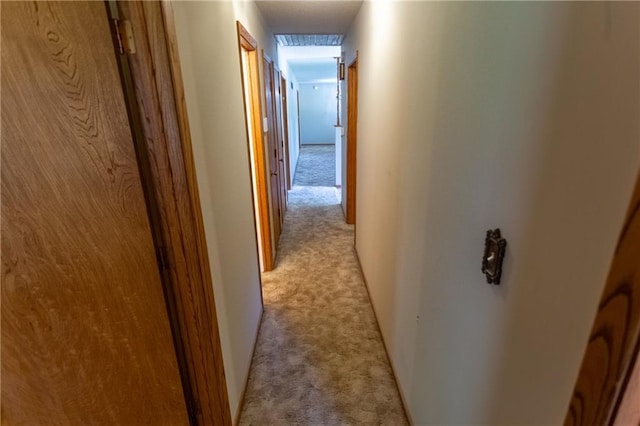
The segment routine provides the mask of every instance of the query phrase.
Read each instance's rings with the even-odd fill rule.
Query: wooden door
[[[281,72],[274,66],[274,87],[275,91],[274,104],[276,123],[277,151],[278,155],[278,169],[279,185],[278,189],[280,193],[280,208],[282,213],[281,217],[282,223],[284,220],[284,214],[286,211],[288,198],[287,187],[287,178],[285,162],[287,161],[285,151],[283,121],[283,107],[282,100],[283,96],[281,88]]]
[[[346,223],[351,224],[355,224],[356,216],[356,175],[357,169],[356,165],[357,151],[357,115],[358,102],[357,98],[358,82],[358,68],[357,59],[348,67],[347,96],[347,138],[346,193]]]
[[[287,86],[287,82],[284,76],[285,75],[281,75],[281,84],[283,127],[283,131],[284,137],[283,141],[284,145],[284,151],[286,171],[286,184],[287,190],[291,190],[292,180],[290,165],[289,141],[288,116],[288,107]],[[288,192],[287,194],[287,204],[288,202]]]
[[[237,20],[237,25],[241,65],[240,69],[243,82],[243,92],[245,108],[245,116],[247,128],[247,137],[249,156],[251,164],[250,168],[254,203],[254,214],[256,222],[256,236],[261,253],[262,265],[262,271],[267,272],[273,269],[273,253],[269,220],[268,188],[266,174],[265,153],[262,127],[261,96],[260,89],[258,47],[257,42],[243,25]]]
[[[81,2],[3,2],[1,7],[2,151],[1,177],[2,321],[1,328],[2,424],[189,424],[145,202],[104,2]]]
[[[634,365],[640,357],[640,173],[636,181],[635,187],[619,237],[603,292],[597,310],[578,376],[565,418],[564,425],[637,425],[640,414],[638,397],[640,393],[634,380],[638,380],[640,375]]]
[[[268,126],[267,133],[268,158],[270,178],[271,210],[272,223],[274,234],[274,239],[276,246],[280,236],[284,213],[281,209],[281,194],[280,190],[278,145],[274,105],[275,94],[274,79],[274,67],[272,62],[265,54],[263,57],[263,67],[265,86],[265,100],[266,104],[265,108]]]

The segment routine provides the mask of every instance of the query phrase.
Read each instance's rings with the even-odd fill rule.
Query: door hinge
[[[112,24],[117,51],[122,55],[126,53],[131,54],[136,53],[135,44],[131,22],[127,20],[120,20],[112,17]]]
[[[166,248],[165,246],[160,246],[156,248],[156,253],[157,261],[159,266],[162,271],[169,270],[169,265],[168,261],[169,261]]]

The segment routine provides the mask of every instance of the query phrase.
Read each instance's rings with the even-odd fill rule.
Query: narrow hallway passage
[[[290,203],[279,245],[276,269],[263,275],[264,314],[253,359],[240,421],[241,425],[318,425],[367,424],[401,425],[407,423],[392,372],[388,362],[365,286],[353,248],[354,227],[346,224],[334,187],[312,186],[294,186],[290,193]],[[314,165],[300,161],[300,167]]]

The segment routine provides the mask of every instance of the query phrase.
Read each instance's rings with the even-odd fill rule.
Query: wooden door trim
[[[254,222],[257,216],[260,223],[260,236],[256,231],[256,238],[260,238],[264,271],[273,271],[273,252],[269,214],[269,208],[267,178],[267,169],[265,163],[265,156],[262,121],[262,97],[261,93],[259,71],[258,46],[257,42],[243,25],[237,20],[237,26],[239,45],[240,69],[242,81],[244,82],[244,73],[242,61],[242,51],[246,50],[250,56],[250,71],[249,79],[251,87],[252,112],[251,110],[252,123],[246,122],[247,130],[247,145],[249,162],[251,163],[250,144],[249,125],[252,129],[254,137],[252,146],[254,155],[253,165],[250,164],[250,172],[255,169],[256,177],[255,176],[258,206],[254,206],[253,181],[251,186],[252,194],[252,204],[254,211]],[[248,95],[245,92],[243,82],[243,105],[245,109],[245,121],[249,115],[246,109]]]
[[[284,217],[286,213],[288,201],[286,166],[287,159],[284,153],[285,146],[284,137],[283,119],[282,98],[281,72],[274,63],[273,70],[273,80],[274,96],[273,101],[276,136],[276,148],[278,160],[278,189],[279,193],[281,214],[280,218],[281,222],[281,230],[284,225]]]
[[[285,151],[287,183],[287,189],[291,191],[292,179],[290,165],[289,133],[288,124],[289,124],[288,115],[288,98],[286,94],[287,92],[287,81],[285,76],[281,72],[281,87],[282,109],[283,120],[284,142]]]
[[[640,263],[637,258],[640,251],[640,175],[639,175],[614,254],[611,266],[591,332],[579,373],[565,419],[564,425],[595,425],[612,424],[615,419],[624,391],[632,373],[632,368],[640,343]]]
[[[140,119],[137,124],[143,133],[144,139],[141,144],[149,159],[150,186],[156,203],[161,232],[158,253],[169,281],[166,291],[167,305],[174,310],[174,336],[178,357],[184,359],[183,381],[192,424],[210,424],[231,425],[231,419],[209,260],[194,163],[178,52],[173,13],[169,2],[132,2],[118,1],[119,13],[132,24],[137,50],[135,54],[120,56],[121,60],[128,61],[131,80],[134,86],[136,103],[130,106]]]
[[[355,224],[356,216],[356,191],[357,179],[356,175],[357,167],[357,112],[358,56],[356,52],[356,57],[351,63],[348,68],[347,93],[347,136],[346,183],[346,224]]]

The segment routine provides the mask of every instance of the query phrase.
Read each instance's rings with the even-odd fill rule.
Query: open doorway
[[[293,93],[293,83],[290,87],[295,104],[293,108],[288,108],[289,121],[297,124],[297,144],[291,141],[292,166],[291,170],[292,186],[305,187],[324,187],[331,188],[339,203],[341,198],[340,186],[342,181],[341,155],[342,131],[339,112],[339,84],[337,62],[340,56],[340,46],[329,46],[281,44],[278,49],[280,67],[287,72],[291,81],[295,83],[296,89]]]
[[[269,207],[268,194],[263,137],[259,72],[259,64],[257,42],[242,25],[239,21],[237,25],[241,63],[241,71],[243,86],[243,92],[247,133],[247,141],[249,153],[253,203],[257,242],[260,266],[262,272],[273,270],[273,251],[269,218]]]

